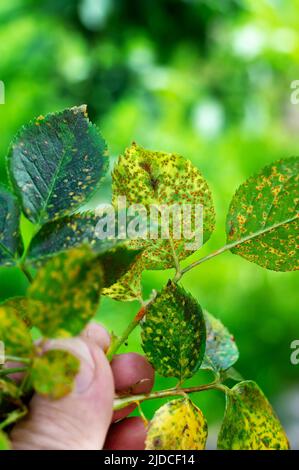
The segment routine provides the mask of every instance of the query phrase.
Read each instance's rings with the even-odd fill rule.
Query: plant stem
[[[5,361],[13,362],[18,363],[30,364],[31,363],[31,359],[27,358],[23,358],[15,356],[7,355],[5,357]]]
[[[16,368],[11,368],[1,369],[0,372],[0,377],[16,373],[23,372],[27,371],[27,367],[14,367]]]
[[[137,326],[140,322],[144,316],[146,312],[146,306],[142,306],[141,308],[135,316],[134,318],[129,324],[120,337],[118,337],[112,341],[112,343],[107,353],[107,357],[109,361],[111,361],[113,357],[119,349],[123,343],[125,343],[128,338],[128,337]]]
[[[179,259],[176,252],[173,240],[170,236],[169,242],[170,242],[171,249],[176,271],[174,278],[174,282],[176,282],[176,280],[181,278],[181,271]]]
[[[25,407],[19,410],[16,410],[9,414],[7,418],[0,424],[0,429],[3,429],[8,426],[18,421],[26,415],[28,411],[27,410]]]
[[[209,384],[192,387],[186,388],[173,388],[149,393],[149,394],[132,395],[124,397],[116,397],[114,401],[114,410],[118,410],[128,406],[128,405],[133,404],[138,402],[140,403],[147,400],[183,395],[215,389],[227,392],[228,388],[217,381],[216,381]]]
[[[251,234],[231,243],[226,245],[204,257],[192,263],[181,271],[181,276],[178,280],[186,273],[192,269],[209,260],[241,244],[251,240],[257,237],[288,223],[292,222],[299,217],[296,214],[296,216],[260,230]]]
[[[26,277],[29,283],[32,283],[33,282],[33,278],[31,274],[25,265],[26,264],[20,264],[20,266],[19,266],[21,270]]]

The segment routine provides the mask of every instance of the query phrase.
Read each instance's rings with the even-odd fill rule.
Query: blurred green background
[[[112,162],[133,140],[150,149],[177,152],[192,160],[204,173],[213,191],[217,213],[217,228],[211,239],[202,250],[202,256],[225,243],[224,222],[230,200],[239,184],[255,171],[278,158],[298,155],[299,107],[290,103],[291,82],[299,77],[299,0],[100,0],[12,0],[0,3],[0,80],[5,81],[6,103],[0,106],[0,182],[7,182],[5,158],[10,140],[21,125],[35,116],[82,103],[88,103],[90,117],[97,123],[108,143]],[[298,273],[278,273],[267,271],[232,254],[227,253],[190,272],[182,282],[199,301],[202,306],[221,319],[233,333],[240,348],[240,359],[237,367],[244,377],[256,380],[270,398],[286,427],[294,447],[299,447],[299,367],[290,364],[290,342],[299,338],[298,291]],[[104,298],[97,318],[119,334],[139,307],[136,303],[123,304]],[[220,392],[204,392],[196,398],[210,422],[210,447],[215,446],[215,432],[223,413],[224,399]],[[14,269],[0,269],[0,299],[24,293],[27,286],[26,280]],[[153,289],[162,287],[170,273],[157,271],[144,273],[145,296]],[[124,349],[130,351],[140,351],[138,330]],[[109,196],[109,180],[101,193],[90,203],[90,208]],[[149,418],[160,403],[148,401],[143,408]],[[197,384],[207,380],[207,375],[201,372],[191,382]],[[170,380],[157,378],[156,388],[169,386]]]

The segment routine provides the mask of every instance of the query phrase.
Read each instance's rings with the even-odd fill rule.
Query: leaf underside
[[[187,397],[182,399],[172,400],[161,407],[157,410],[149,426],[146,441],[146,450],[201,450],[205,448],[208,432],[206,420],[200,409],[195,406]]]
[[[161,291],[153,302],[147,309],[145,320],[142,324],[142,345],[148,359],[153,365],[156,371],[161,375],[167,377],[176,377],[181,381],[192,376],[200,366],[205,352],[206,331],[203,314],[201,308],[195,299],[181,287],[169,281],[167,286]]]
[[[46,222],[69,214],[82,205],[90,198],[98,187],[100,181],[108,169],[108,159],[106,155],[106,144],[94,125],[89,121],[85,105],[60,112],[41,117],[23,127],[14,140],[8,156],[8,167],[11,180],[23,210],[28,219],[37,225],[41,225]]]
[[[19,229],[20,219],[20,211],[16,199],[8,192],[6,190],[0,189],[0,266],[3,265],[10,266],[15,264],[16,259],[22,250],[22,243]]]
[[[248,179],[237,191],[230,205],[226,226],[227,230],[227,242],[231,243],[249,237],[250,239],[234,247],[231,251],[265,268],[277,271],[291,271],[299,269],[299,254],[298,243],[299,221],[298,217],[299,189],[298,183],[299,177],[299,157],[278,161],[264,168],[259,174]]]
[[[204,311],[204,315],[206,327],[206,346],[205,355],[201,367],[203,369],[210,369],[216,372],[224,371],[230,368],[239,358],[239,352],[233,336],[229,332],[219,319],[216,318],[208,312]]]
[[[157,205],[166,205],[170,207],[175,204],[195,205],[200,204],[204,207],[203,218],[203,243],[209,239],[214,228],[215,220],[215,215],[211,193],[206,181],[197,168],[188,160],[178,155],[160,152],[155,152],[144,149],[133,143],[130,148],[126,150],[125,155],[120,157],[117,164],[112,173],[113,183],[113,202],[116,206],[118,196],[126,196],[127,205],[138,204],[143,204],[149,213],[150,206]],[[156,240],[143,240],[132,241],[132,247],[139,248],[145,248],[143,255],[143,262],[146,269],[162,269],[173,266],[172,248],[168,239],[164,240],[160,238]],[[173,239],[175,250],[180,260],[192,254],[192,250],[187,250],[185,244],[194,240],[187,240],[183,238],[183,223],[180,222],[182,238],[179,240]],[[170,235],[176,223],[170,216]],[[193,209],[192,224],[192,230],[194,230],[194,211]]]
[[[256,383],[252,381],[244,381],[233,387],[227,397],[226,409],[223,423],[218,438],[218,448],[225,450],[287,450],[289,447],[288,439],[282,426],[270,404]]]

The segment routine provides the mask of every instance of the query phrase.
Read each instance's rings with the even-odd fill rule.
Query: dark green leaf
[[[20,219],[20,211],[16,200],[10,193],[0,188],[0,265],[13,265],[20,254],[22,250],[22,243],[19,229]]]
[[[239,358],[239,353],[234,338],[224,326],[221,321],[205,311],[204,315],[206,327],[206,349],[204,359],[201,366],[202,369],[210,369],[216,372],[224,371],[232,366]]]
[[[202,450],[205,448],[208,432],[207,423],[205,418],[200,409],[195,406],[189,398],[183,398],[170,401],[157,410],[149,426],[146,441],[146,450]]]
[[[252,381],[245,381],[236,385],[227,395],[226,409],[223,423],[218,438],[218,448],[226,450],[287,450],[289,447],[288,439],[282,426],[270,404],[256,383]]]
[[[33,345],[30,333],[26,325],[23,320],[19,317],[14,308],[8,306],[2,305],[0,308],[0,339],[4,344],[5,350],[5,354],[10,355],[22,357],[30,357],[33,352]]]
[[[299,187],[298,183],[299,173],[299,157],[278,161],[264,168],[259,174],[248,179],[237,191],[231,203],[227,219],[227,239],[228,243],[243,241],[233,247],[231,251],[263,267],[276,271],[290,271],[299,269],[298,231],[299,227],[298,211],[299,197]]]
[[[181,287],[169,281],[168,285],[159,293],[155,300],[151,303],[147,309],[145,320],[142,326],[142,334],[143,348],[149,360],[160,375],[167,377],[176,377],[181,381],[192,376],[200,366],[205,352],[206,332],[203,314],[201,308],[195,299]]]
[[[194,204],[204,206],[203,219],[203,244],[209,239],[214,228],[215,216],[211,193],[206,181],[197,168],[193,166],[191,162],[178,155],[160,152],[155,152],[144,149],[133,143],[130,148],[126,150],[125,155],[121,156],[113,172],[113,203],[117,205],[119,196],[126,197],[127,205],[143,204],[150,214],[150,206],[157,205],[167,205],[169,210],[175,203],[182,208],[182,204],[191,205],[193,210],[192,219],[192,227],[194,231]],[[138,240],[132,243],[132,247],[145,248],[143,255],[144,267],[148,269],[163,269],[167,267],[173,267],[173,252],[169,240],[160,238],[156,240]],[[174,247],[178,257],[182,259],[192,254],[192,249],[186,249],[186,244],[195,241],[184,238],[184,229],[183,218],[178,222],[170,216],[170,235],[172,235],[174,226],[181,226],[182,239],[173,239]]]
[[[61,112],[41,117],[22,128],[12,143],[8,158],[9,171],[12,182],[26,216],[34,223],[42,225],[46,222],[69,214],[82,205],[91,197],[98,187],[101,179],[108,169],[108,159],[106,155],[106,145],[102,137],[88,119],[85,105],[65,110]]]
[[[29,289],[29,293],[30,299],[34,300],[29,313],[29,317],[32,324],[40,329],[44,336],[52,337],[69,334],[76,335],[80,333],[85,326],[96,313],[99,301],[103,280],[103,275],[101,267],[99,263],[87,249],[81,248],[77,248],[58,255],[47,262],[39,271],[33,283]]]
[[[74,380],[79,371],[80,365],[79,360],[67,351],[51,350],[39,357],[35,358],[32,369],[32,383],[35,391],[52,399],[59,399],[70,393],[74,387]]]

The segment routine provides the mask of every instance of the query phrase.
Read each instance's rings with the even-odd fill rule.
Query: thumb
[[[112,372],[103,350],[103,336],[107,335],[99,325],[90,325],[81,337],[61,340],[51,340],[46,343],[45,349],[61,349],[66,350],[76,356],[80,361],[80,370],[76,380],[75,387],[71,394],[59,400],[53,400],[37,395],[32,398],[30,405],[30,412],[27,419],[15,426],[11,434],[13,449],[60,450],[73,450],[77,449],[90,450],[97,450],[102,448],[111,422],[113,405],[114,387]]]

